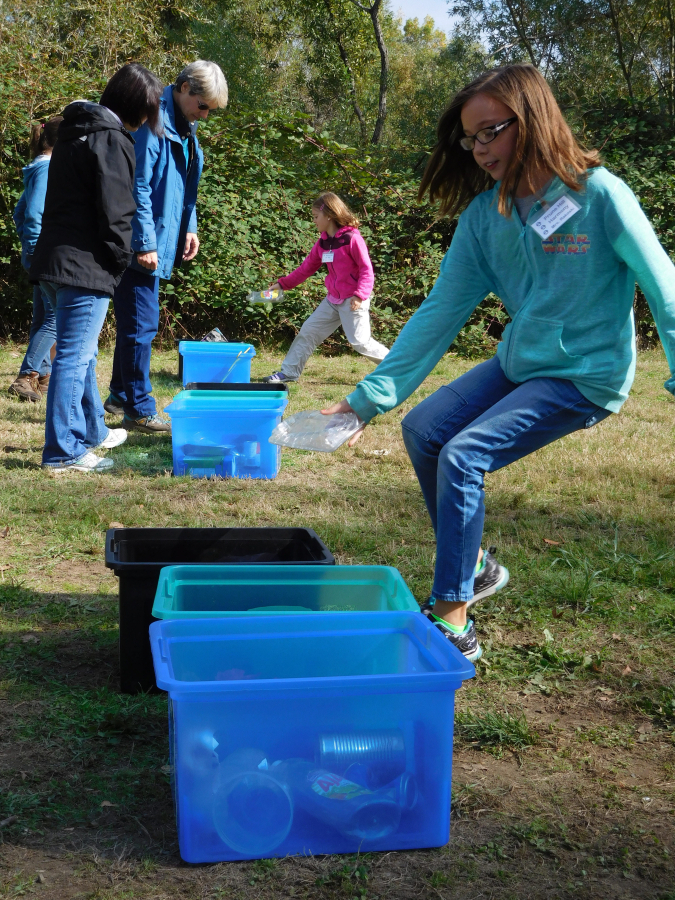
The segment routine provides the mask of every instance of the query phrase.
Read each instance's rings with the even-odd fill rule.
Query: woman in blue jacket
[[[24,190],[13,213],[13,217],[22,246],[22,265],[28,272],[41,229],[47,186],[49,164],[62,116],[55,116],[42,125],[33,126],[29,150],[33,161],[23,169]],[[34,285],[32,318],[28,346],[18,376],[8,389],[9,393],[17,396],[22,400],[37,402],[46,396],[52,368],[52,351],[56,338],[56,324],[55,315],[50,303],[38,285]]]
[[[198,185],[203,166],[203,155],[196,136],[197,121],[208,117],[209,112],[227,104],[227,83],[220,68],[213,62],[199,60],[185,67],[173,84],[165,88],[160,101],[161,134],[154,134],[147,126],[139,129],[135,137],[136,170],[134,192],[137,210],[132,223],[134,256],[113,297],[117,327],[116,342],[109,396],[104,404],[105,410],[114,415],[124,414],[123,428],[150,434],[167,433],[171,427],[157,412],[150,379],[151,345],[159,326],[159,279],[169,279],[174,266],[193,259],[198,251],[196,204]]]
[[[578,146],[545,80],[533,65],[512,65],[490,71],[459,92],[439,121],[437,142],[423,177],[419,193],[441,201],[441,213],[452,216],[465,206],[432,292],[408,322],[384,361],[342,402],[323,412],[354,411],[366,422],[403,402],[423,381],[450,346],[474,309],[491,291],[501,298],[510,317],[495,355],[421,402],[403,419],[403,435],[436,535],[437,549],[434,582],[429,601],[421,609],[469,660],[482,654],[467,607],[505,585],[509,573],[481,548],[484,517],[484,476],[576,430],[589,428],[621,409],[633,381],[636,359],[633,301],[637,281],[648,301],[671,369],[665,388],[675,394],[675,270],[629,187],[602,167],[597,154]]]

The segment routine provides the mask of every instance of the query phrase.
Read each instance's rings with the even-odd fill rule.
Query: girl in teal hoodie
[[[446,352],[477,305],[491,292],[500,297],[510,317],[494,358],[479,365],[419,404],[403,419],[403,434],[437,537],[437,559],[431,597],[422,609],[470,660],[482,655],[467,608],[507,584],[508,572],[480,548],[484,518],[484,476],[576,430],[593,426],[622,407],[634,378],[636,355],[633,303],[636,281],[646,296],[664,348],[671,374],[664,387],[675,394],[675,270],[629,187],[601,166],[597,153],[583,150],[575,141],[545,80],[533,65],[513,65],[489,71],[458,93],[440,120],[437,143],[426,167],[419,193],[440,200],[441,213],[451,216],[465,207],[431,293],[407,323],[386,359],[342,402],[323,412],[354,410],[365,422],[401,404],[422,382]]]

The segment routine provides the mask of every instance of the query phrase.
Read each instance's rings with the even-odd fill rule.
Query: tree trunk
[[[634,107],[635,104],[630,67],[626,60],[620,24],[618,18],[618,13],[615,6],[614,0],[608,0],[608,6],[613,27],[616,39],[617,56],[627,87],[631,103]]]
[[[342,40],[342,35],[339,30],[330,4],[330,0],[323,0],[334,28],[335,40],[342,60],[349,77],[350,83],[350,91],[353,108],[359,122],[361,137],[361,142],[364,146],[366,142],[366,130],[367,126],[364,114],[358,102],[355,77],[352,70],[347,53]]]
[[[512,21],[520,40],[527,52],[532,65],[537,66],[538,64],[532,45],[526,34],[526,29],[522,17],[518,15],[512,0],[506,0],[506,2]]]
[[[369,15],[372,23],[376,41],[380,55],[380,82],[377,120],[371,140],[371,144],[378,144],[381,138],[387,114],[387,94],[389,74],[389,65],[388,54],[379,20],[379,13],[383,0],[375,0],[371,6],[365,6],[358,0],[351,1],[363,12]]]
[[[381,4],[381,0],[376,0],[369,11],[380,55],[380,84],[378,110],[378,114],[375,127],[371,141],[372,144],[379,144],[387,114],[387,93],[389,73],[389,65],[388,54],[381,28],[379,18],[379,11]]]

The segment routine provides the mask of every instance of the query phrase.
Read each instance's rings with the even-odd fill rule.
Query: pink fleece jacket
[[[374,281],[374,273],[365,242],[357,229],[350,226],[342,226],[331,239],[325,231],[301,265],[288,275],[277,280],[283,290],[293,289],[321,269],[323,253],[332,251],[334,260],[325,263],[328,273],[324,283],[331,302],[338,304],[355,295],[365,302],[372,292]]]

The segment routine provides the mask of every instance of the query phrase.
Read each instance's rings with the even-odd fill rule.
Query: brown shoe
[[[46,398],[50,379],[50,375],[49,373],[45,375],[39,376],[38,381],[38,387],[41,394]]]
[[[10,386],[8,389],[8,393],[18,396],[20,400],[35,402],[40,402],[42,398],[42,394],[39,387],[39,377],[37,372],[32,372],[25,374],[20,374]]]

